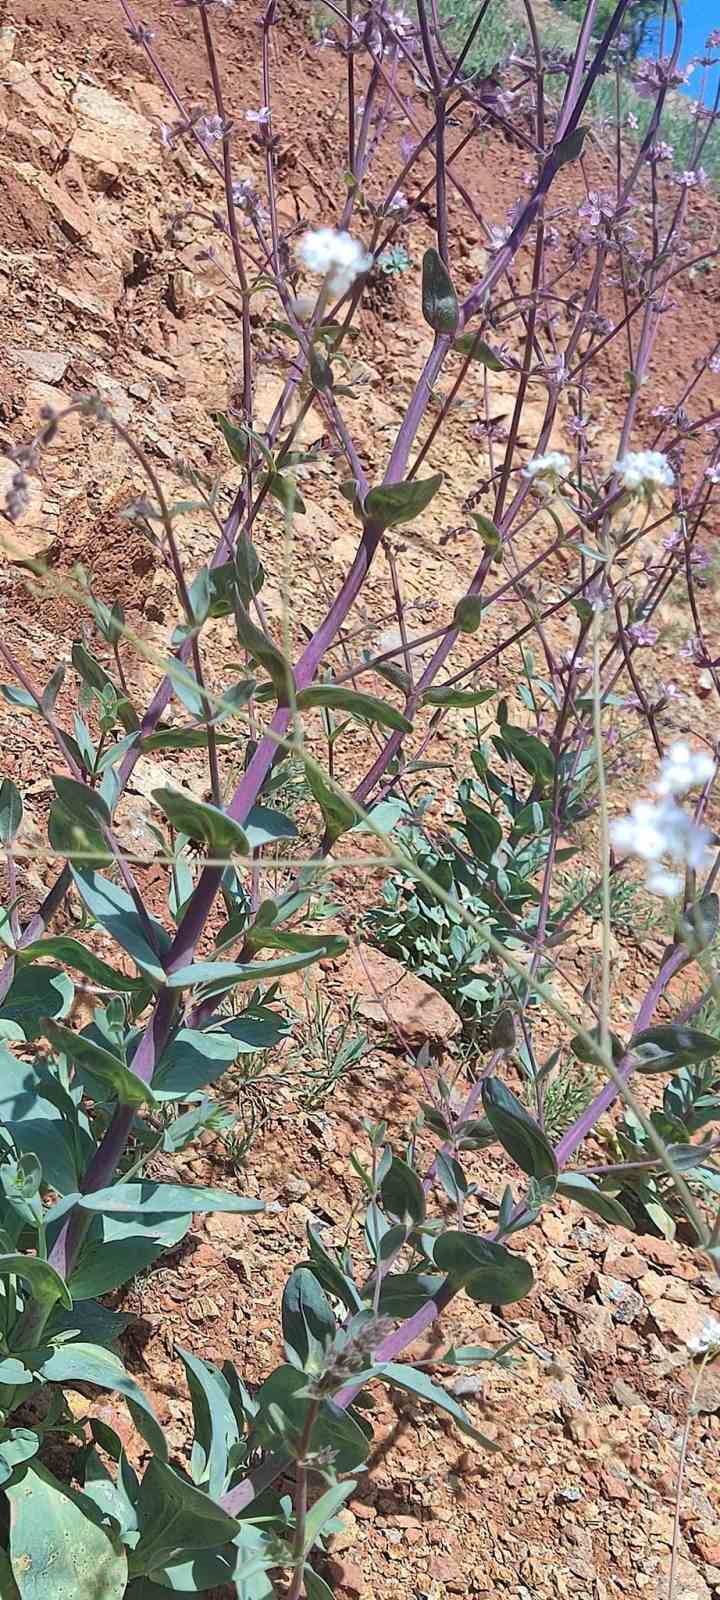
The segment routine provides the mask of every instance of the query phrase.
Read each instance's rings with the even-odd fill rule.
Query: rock
[[[41,429],[45,420],[42,413],[47,410],[59,413],[65,410],[68,404],[68,396],[61,390],[48,383],[35,379],[28,385],[24,421],[29,433],[33,434]],[[80,420],[77,412],[73,412],[62,420],[53,439],[43,449],[58,457],[78,449],[82,442],[82,433]]]
[[[349,1508],[345,1507],[339,1513],[337,1519],[341,1524],[340,1528],[329,1536],[327,1543],[328,1549],[334,1556],[352,1548],[356,1542],[358,1534],[358,1524],[354,1514]]]
[[[9,347],[9,354],[37,379],[49,384],[56,384],[62,381],[71,358],[70,352],[14,347]]]
[[[602,1486],[606,1497],[610,1500],[620,1502],[627,1502],[630,1498],[630,1489],[626,1482],[608,1470],[604,1470],[601,1475]]]
[[[676,1342],[687,1346],[691,1340],[698,1335],[707,1319],[707,1308],[688,1292],[684,1303],[676,1298],[674,1292],[671,1297],[667,1288],[665,1294],[651,1305],[650,1314],[660,1333],[671,1337]],[[678,1285],[672,1285],[673,1291],[677,1289]]]
[[[77,85],[74,97],[74,109],[80,122],[73,134],[70,148],[73,155],[87,165],[100,169],[110,163],[117,168],[127,164],[136,172],[146,170],[157,162],[158,152],[151,125],[147,119],[124,102],[117,99],[97,84],[81,81]]]
[[[469,1588],[469,1578],[456,1561],[448,1556],[438,1556],[431,1561],[429,1569],[429,1576],[442,1585],[449,1591],[453,1593],[463,1593]]]
[[[712,1600],[712,1593],[700,1571],[686,1557],[678,1556],[677,1563],[674,1600]],[[666,1600],[667,1590],[667,1576],[665,1573],[658,1585],[657,1592],[658,1600]]]
[[[399,962],[366,945],[360,945],[357,954],[351,953],[349,963],[343,966],[343,978],[359,996],[358,1012],[364,1019],[384,1025],[396,1038],[399,1034],[407,1044],[418,1047],[428,1040],[447,1042],[461,1031],[461,1019],[448,1003],[427,984],[404,968]]]
[[[694,1537],[694,1543],[699,1553],[705,1562],[713,1565],[720,1566],[720,1535],[715,1536],[697,1532]]]
[[[12,163],[18,177],[38,192],[50,212],[53,219],[72,243],[91,242],[94,230],[93,218],[88,210],[74,200],[63,186],[45,172],[28,162]]]
[[[328,1568],[333,1581],[341,1592],[353,1596],[362,1596],[365,1592],[367,1586],[363,1571],[354,1563],[334,1557],[328,1561]]]

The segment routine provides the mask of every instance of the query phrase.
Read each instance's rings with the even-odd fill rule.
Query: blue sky
[[[681,60],[683,64],[692,58],[702,53],[705,39],[712,30],[720,25],[720,0],[685,0],[682,9],[684,27]],[[699,70],[695,72],[687,87],[687,92],[694,96],[699,95],[701,74]],[[712,76],[715,84],[717,68]],[[672,37],[671,30],[668,37]],[[653,48],[649,41],[649,48]]]

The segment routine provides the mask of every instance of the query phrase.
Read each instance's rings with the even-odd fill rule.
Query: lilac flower
[[[709,480],[711,484],[716,485],[720,484],[720,466],[709,466],[705,472],[705,477]]]
[[[695,635],[686,640],[679,650],[679,658],[689,661],[697,665],[701,664],[705,658],[705,653],[702,643]]]
[[[404,190],[398,189],[385,207],[386,213],[398,212],[407,209],[408,205],[408,200]]]
[[[634,131],[638,129],[639,123],[637,116],[633,112],[629,111],[626,119],[628,128]]]
[[[661,140],[654,143],[650,148],[648,153],[650,158],[656,161],[661,161],[672,160],[674,152],[673,146]]]
[[[713,50],[720,47],[720,28],[719,28],[712,31],[705,40],[705,50]]]
[[[676,175],[675,181],[681,186],[687,189],[698,187],[705,187],[707,184],[707,174],[704,168],[700,167],[694,170],[685,170]]]
[[[509,237],[511,231],[510,227],[493,224],[488,227],[488,248],[491,252],[495,252],[501,249]]]
[[[263,125],[267,125],[270,121],[271,115],[270,107],[266,105],[256,111],[252,110],[246,111],[244,115],[246,121],[252,123]]]
[[[204,144],[212,144],[223,138],[226,132],[226,125],[222,117],[216,113],[202,116],[196,124],[197,133]]]
[[[658,630],[641,623],[637,623],[630,626],[627,631],[628,637],[637,647],[650,647],[656,643],[658,638]]]
[[[720,352],[717,352],[710,357],[707,364],[709,370],[715,373],[720,373]]]

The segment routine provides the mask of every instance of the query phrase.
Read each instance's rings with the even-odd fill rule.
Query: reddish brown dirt
[[[361,1485],[331,1571],[339,1596],[495,1597],[606,1600],[665,1594],[679,1431],[686,1414],[688,1367],[682,1328],[711,1303],[711,1282],[686,1247],[611,1233],[562,1206],[526,1236],[539,1281],[531,1299],[499,1318],[458,1299],[427,1355],[454,1343],[496,1343],[510,1326],[523,1332],[532,1349],[512,1375],[491,1367],[467,1405],[503,1454],[485,1457],[428,1412],[379,1397],[370,1475]],[[0,375],[0,436],[4,447],[29,435],[49,383],[63,400],[98,384],[177,497],[188,493],[175,458],[234,484],[209,415],[238,387],[239,343],[233,298],[199,255],[216,237],[207,218],[217,198],[192,157],[163,155],[155,131],[168,109],[112,0],[24,5],[8,0],[3,20],[16,32],[7,82],[1,77],[0,331],[9,352]],[[186,1460],[189,1415],[177,1345],[217,1360],[231,1357],[249,1383],[260,1380],[279,1355],[279,1299],[288,1270],[303,1257],[306,1221],[320,1218],[340,1242],[359,1199],[348,1153],[362,1149],[361,1117],[383,1113],[398,1136],[405,1133],[425,1093],[411,1063],[371,1027],[372,1053],[312,1115],[283,1078],[254,1096],[267,1119],[238,1170],[211,1139],[172,1164],[178,1180],[223,1183],[282,1203],[281,1216],[200,1218],[182,1249],[126,1294],[128,1361],[154,1398],[178,1461]],[[74,567],[81,562],[102,600],[119,598],[152,654],[126,656],[131,686],[143,703],[152,691],[176,611],[166,573],[121,510],[139,485],[135,463],[102,432],[77,422],[42,465],[37,516],[25,538],[45,551],[55,582],[38,589],[16,565],[0,565],[3,638],[28,672],[44,680],[90,623],[74,592]],[[288,229],[337,216],[343,198],[337,153],[342,64],[303,32],[303,7],[275,32],[283,224]],[[358,359],[360,397],[351,417],[368,467],[379,472],[427,343],[415,270],[362,312]],[[400,573],[414,622],[431,627],[462,592],[477,555],[467,531],[440,548],[435,533],[462,522],[461,503],[483,476],[487,459],[471,433],[479,402],[479,389],[433,463],[449,475],[440,521],[398,547]],[[682,1522],[680,1599],[706,1600],[720,1592],[716,1463],[720,1432],[720,1393],[714,1377],[693,1430]],[[295,521],[299,552],[292,620],[301,641],[346,568],[356,540],[350,512],[328,488],[325,465],[312,469],[312,515]],[[649,443],[652,407],[678,389],[710,342],[718,303],[709,279],[698,277],[674,287],[639,410],[638,434]],[[25,910],[37,903],[50,871],[41,852],[51,789],[35,721],[3,708],[3,771],[23,785],[29,810],[21,879]],[[500,225],[522,185],[524,157],[517,147],[488,135],[481,153],[461,156],[456,171],[485,217]],[[189,101],[208,103],[194,12],[153,2],[144,11],[165,66]],[[233,116],[260,104],[256,26],[239,7],[222,23],[221,60]],[[709,718],[696,671],[676,654],[689,623],[671,616],[653,670],[680,688],[666,716],[666,732],[691,731]],[[614,956],[617,1010],[627,1022],[658,965],[666,930],[623,934]],[[618,351],[597,367],[591,396],[609,435],[625,393],[625,355]],[[282,375],[266,301],[257,299],[257,343],[267,358],[257,380],[266,417]],[[481,229],[452,199],[459,288],[477,277]],[[353,622],[373,642],[388,625],[386,570],[380,561]],[[280,616],[282,526],[269,517],[259,529],[271,617]],[[218,626],[208,662],[214,688],[237,678],[237,642]],[[584,985],[598,930],[588,921],[577,949],[562,952],[564,978]],[[345,869],[334,885],[348,926],[373,883]],[[331,963],[320,979],[338,1019],[348,1013],[348,969]],[[206,518],[183,525],[188,564],[206,559],[214,541]],[[371,739],[359,736],[339,753],[338,776],[350,782],[367,760]],[[507,1172],[496,1155],[467,1163],[484,1190],[499,1193]],[[718,238],[715,201],[693,195],[694,232],[706,242]],[[128,798],[126,821],[142,831],[153,810],[139,782]],[[457,763],[459,726],[448,723],[432,747],[435,758]],[[380,151],[371,196],[397,163],[397,129]],[[602,189],[611,159],[596,146],[585,163],[588,185]],[[489,646],[516,625],[513,603],[487,625]],[[566,172],[554,192],[559,205],[584,193],[577,172]],[[201,217],[169,238],[169,220],[190,198]],[[238,1073],[222,1086],[230,1102],[247,1106],[250,1092]],[[58,701],[59,718],[70,727],[74,698],[69,679]],[[416,262],[426,237],[415,225],[402,235]],[[522,444],[533,444],[540,402],[524,418]],[[259,176],[261,154],[246,137],[242,161]],[[496,681],[511,694],[517,665],[503,661]],[[636,746],[626,766],[631,783],[649,758]],[[150,879],[153,910],[165,910],[161,873]],[[202,782],[200,762],[188,756],[182,777]],[[707,380],[697,394],[698,411],[714,399]],[[118,135],[117,106],[131,117]],[[701,598],[716,621],[711,588]],[[290,994],[302,1012],[303,986]]]

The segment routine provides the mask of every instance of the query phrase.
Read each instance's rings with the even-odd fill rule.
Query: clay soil
[[[486,1456],[428,1411],[378,1393],[371,1458],[326,1568],[339,1597],[440,1600],[445,1595],[593,1600],[666,1595],[679,1445],[690,1385],[687,1342],[713,1306],[711,1277],[685,1244],[609,1230],[562,1203],[524,1236],[538,1279],[531,1298],[500,1316],[457,1299],[438,1336],[413,1354],[429,1358],[453,1343],[495,1344],[516,1330],[527,1342],[514,1372],[489,1365],[464,1403],[502,1453]],[[173,110],[126,31],[119,3],[6,0],[0,32],[0,445],[6,450],[35,431],[43,405],[60,406],[82,389],[98,388],[176,497],[186,497],[181,461],[209,481],[222,472],[225,504],[238,479],[210,416],[239,393],[241,342],[233,286],[206,257],[220,192],[187,143],[163,152],[157,131]],[[333,1018],[368,1033],[368,1054],[312,1109],[286,1051],[252,1091],[236,1076],[222,1092],[258,1124],[241,1159],[212,1137],[155,1171],[188,1182],[215,1182],[280,1204],[268,1215],[199,1217],[182,1248],[124,1294],[124,1356],[155,1402],[177,1461],[186,1461],[190,1413],[177,1346],[217,1361],[231,1358],[251,1386],[280,1359],[279,1301],[288,1272],[303,1256],[307,1221],[320,1223],[329,1242],[356,1237],[359,1196],[348,1155],[363,1148],[362,1116],[383,1114],[398,1137],[426,1096],[408,1049],[376,1002],[388,971],[351,951],[346,962],[327,963],[316,979]],[[141,486],[132,456],[96,427],[74,416],[46,454],[21,525],[1,524],[0,587],[3,637],[27,671],[42,683],[92,625],[76,594],[79,565],[108,604],[119,598],[145,653],[127,651],[126,670],[139,703],[149,700],[175,610],[174,590],[152,547],[123,512]],[[288,232],[336,218],[344,200],[336,148],[342,131],[342,61],[313,41],[303,7],[287,6],[275,34],[282,227]],[[351,360],[355,394],[345,413],[371,475],[380,472],[428,343],[420,312],[417,263],[428,236],[416,221],[400,234],[414,264],[410,274],[369,287]],[[483,398],[476,378],[431,464],[447,481],[418,533],[395,548],[412,627],[432,627],[464,592],[478,554],[463,502],[478,491],[488,457],[474,430]],[[357,526],[337,490],[338,468],[323,446],[323,418],[311,411],[302,438],[320,448],[306,480],[308,513],[295,519],[291,620],[300,647],[353,558]],[[720,1597],[720,1376],[707,1376],[692,1431],[682,1508],[676,1600]],[[657,342],[637,436],[649,443],[652,406],[678,392],[717,324],[717,275],[679,280]],[[2,706],[3,771],[23,788],[27,806],[20,884],[26,916],[38,903],[53,871],[41,852],[52,789],[35,722]],[[238,173],[260,178],[262,155],[241,113],[260,105],[258,27],[249,7],[239,3],[218,30],[228,104],[238,121]],[[674,682],[662,727],[667,736],[712,726],[697,669],[676,653],[691,624],[669,609],[648,682]],[[516,145],[490,133],[455,169],[485,218],[500,225],[523,186],[524,154]],[[154,0],[145,8],[165,67],[189,104],[209,104],[195,12]],[[665,932],[620,930],[614,950],[615,1022],[629,1022],[657,967]],[[271,297],[260,291],[252,311],[259,349],[255,414],[267,421],[283,382],[285,346],[271,327]],[[350,622],[370,647],[395,625],[383,556]],[[624,397],[623,352],[598,365],[592,398],[601,453]],[[269,617],[282,616],[283,521],[268,514],[257,530]],[[147,848],[157,765],[141,762],[121,814],[129,843]],[[458,288],[475,282],[485,258],[481,228],[452,197]],[[335,872],[331,890],[341,926],[359,935],[358,907],[377,896],[377,881],[346,869]],[[571,1005],[586,979],[599,931],[587,919],[578,948],[563,952],[559,986]],[[237,677],[237,645],[225,624],[211,626],[207,671],[216,689]],[[209,519],[183,523],[184,553],[191,568],[209,558],[215,539]],[[339,751],[339,777],[352,783],[372,759],[371,738],[359,735]],[[455,713],[444,722],[429,756],[456,764],[464,724]],[[308,1071],[318,1069],[302,1025],[308,994],[298,980],[286,987]],[[468,1164],[484,1190],[499,1195],[507,1174],[499,1154]],[[143,1449],[118,1407],[78,1395],[78,1411],[110,1415],[136,1455]],[[715,200],[693,196],[695,237],[718,236]],[[617,792],[636,786],[653,757],[635,742]],[[492,612],[487,648],[516,625],[517,602]],[[511,408],[514,385],[498,374],[492,396],[499,429]],[[397,167],[397,129],[378,152],[376,183]],[[519,442],[531,447],[545,403],[530,397]],[[42,554],[54,581],[38,588],[18,560]],[[589,153],[586,180],[599,189],[610,173],[599,145]],[[453,1062],[447,1017],[440,1008],[426,1028]],[[557,204],[582,198],[582,177],[562,172]],[[190,751],[179,775],[202,793],[203,768]],[[506,657],[491,680],[511,694],[518,663]],[[163,914],[163,872],[145,873],[153,909]],[[701,592],[709,637],[718,619],[710,581]],[[69,726],[74,698],[70,673],[57,704]],[[699,413],[714,401],[706,380],[695,397]],[[561,583],[565,571],[558,557],[548,579]],[[466,640],[452,664],[471,659]],[[539,527],[525,547],[541,549]]]

